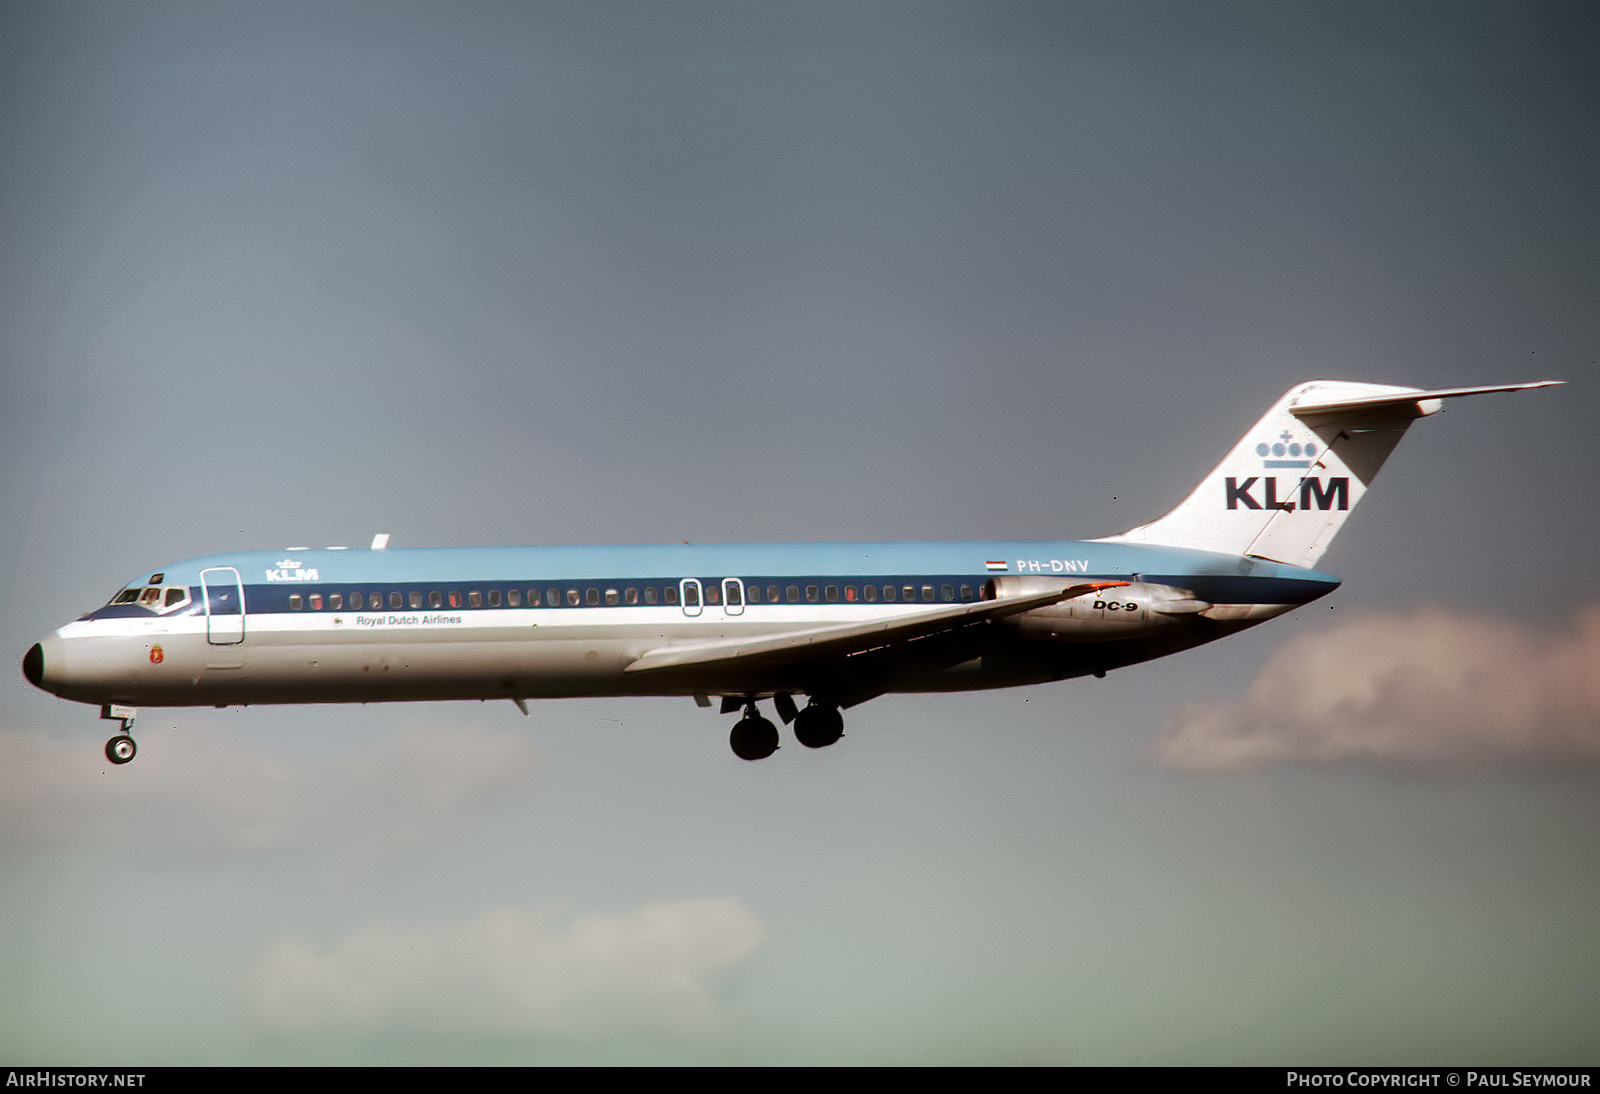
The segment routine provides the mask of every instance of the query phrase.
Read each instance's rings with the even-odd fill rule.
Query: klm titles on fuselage
[[[1234,477],[1225,478],[1226,509],[1235,510],[1241,507],[1251,510],[1271,509],[1293,511],[1297,506],[1294,496],[1294,486],[1290,486],[1290,494],[1281,501],[1278,496],[1278,479],[1274,476],[1252,476],[1241,481]],[[1310,477],[1298,480],[1298,509],[1316,508],[1324,511],[1332,509],[1346,511],[1349,507],[1349,481],[1347,477],[1331,477],[1326,482]],[[1258,482],[1262,482],[1262,496],[1259,502],[1252,492]]]
[[[294,559],[283,559],[278,561],[277,568],[265,570],[266,580],[270,582],[314,582],[320,580],[317,568],[303,568],[301,563]]]

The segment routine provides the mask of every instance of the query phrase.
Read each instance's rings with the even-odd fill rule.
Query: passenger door
[[[245,631],[245,609],[242,583],[238,571],[231,567],[213,567],[201,571],[202,588],[207,624],[208,643],[215,645],[229,645],[243,643]]]

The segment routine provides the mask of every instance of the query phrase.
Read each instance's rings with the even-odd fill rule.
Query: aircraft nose
[[[49,635],[37,642],[27,651],[22,660],[22,671],[25,678],[36,687],[55,693],[62,680],[62,671],[66,666],[63,645],[58,635]]]
[[[25,678],[36,687],[42,687],[44,660],[44,654],[41,644],[35,643],[27,652],[22,661],[22,668]]]

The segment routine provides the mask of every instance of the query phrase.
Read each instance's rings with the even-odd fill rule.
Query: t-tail
[[[1413,421],[1441,410],[1443,399],[1552,386],[1563,381],[1431,390],[1362,383],[1311,381],[1292,388],[1266,413],[1182,503],[1160,519],[1108,538],[1112,541],[1166,545],[1257,557],[1303,567],[1315,566]]]

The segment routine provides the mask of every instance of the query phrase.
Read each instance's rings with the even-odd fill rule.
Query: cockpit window
[[[125,588],[117,592],[108,603],[112,605],[127,605],[136,604],[154,612],[165,614],[189,604],[191,600],[188,588],[181,586],[171,586],[163,587],[146,585]]]

